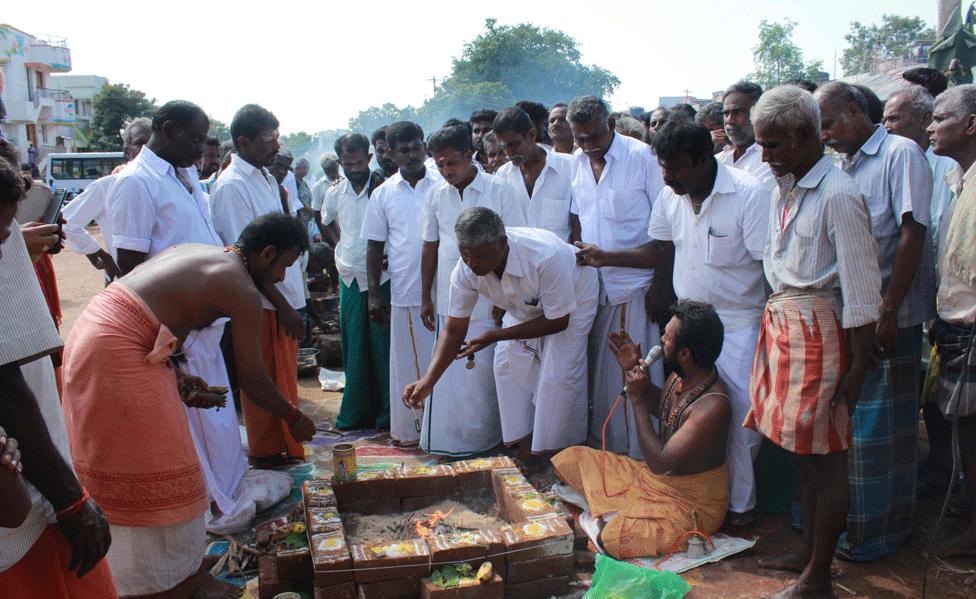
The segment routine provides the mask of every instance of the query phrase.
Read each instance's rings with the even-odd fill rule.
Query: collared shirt
[[[571,235],[570,214],[579,214],[579,209],[574,199],[572,186],[574,162],[571,156],[550,152],[546,154],[546,162],[535,183],[530,198],[520,167],[508,162],[499,168],[495,175],[511,184],[520,201],[528,226],[548,230],[567,243]]]
[[[678,298],[712,303],[719,315],[727,333],[759,325],[767,296],[762,261],[768,234],[770,193],[760,180],[746,172],[718,163],[715,181],[711,192],[696,215],[689,196],[678,196],[667,186],[654,204],[649,231],[650,236],[656,240],[671,241],[675,244],[675,262],[673,272],[674,289]]]
[[[107,212],[106,201],[107,192],[113,182],[114,175],[109,175],[91,182],[81,194],[72,199],[62,210],[62,215],[66,222],[63,226],[66,246],[79,253],[87,255],[94,253],[102,249],[99,243],[85,228],[93,219],[98,225],[108,252],[115,259],[116,254],[112,241],[112,224]]]
[[[950,184],[954,176],[959,176],[960,168],[956,161],[946,156],[935,155],[931,144],[925,153],[925,155],[933,174],[933,190],[930,211],[930,230],[936,232],[941,230],[943,215],[955,197]],[[938,250],[938,235],[932,235],[936,250]]]
[[[971,222],[954,221],[955,214],[964,211],[972,213],[972,207],[976,200],[976,162],[965,173],[962,180],[962,188],[956,200],[950,205],[944,218],[946,222],[939,259],[940,264],[937,303],[939,316],[948,322],[963,325],[972,325],[976,319],[976,290],[971,283],[960,278],[957,272],[946,263],[946,241],[949,236],[962,235],[964,227],[971,227],[975,224]]]
[[[606,161],[599,183],[595,180],[589,159],[580,149],[574,155],[573,193],[579,209],[583,241],[608,250],[632,249],[650,241],[647,231],[653,203],[664,186],[660,169],[653,154],[646,143],[615,133],[605,156]],[[653,270],[616,267],[604,267],[599,269],[603,292],[602,303],[606,300],[615,305],[624,302],[637,289],[649,286],[653,278]]]
[[[888,134],[884,127],[877,125],[873,134],[852,157],[842,159],[842,167],[854,180],[866,200],[871,216],[871,231],[879,245],[879,265],[882,274],[883,290],[887,289],[892,274],[895,257],[900,238],[900,228],[904,214],[911,213],[914,220],[927,228],[925,245],[915,276],[898,312],[898,326],[902,328],[919,324],[934,317],[934,257],[931,251],[931,219],[932,173],[918,144],[904,137]]]
[[[768,240],[763,261],[766,278],[774,293],[790,289],[823,289],[840,288],[843,303],[842,324],[843,328],[855,328],[875,321],[879,318],[881,299],[881,277],[877,257],[879,252],[877,242],[871,234],[870,213],[857,185],[825,155],[797,183],[791,174],[780,178],[770,206]]]
[[[289,207],[293,215],[295,212],[291,206],[293,202],[300,208],[301,204],[298,197],[298,192],[297,181],[293,172],[290,169],[286,174],[284,179],[281,184],[287,192],[287,196],[289,200]]]
[[[736,161],[734,157],[734,146],[730,144],[718,154],[717,158],[721,164],[742,170],[751,174],[759,179],[769,190],[773,190],[776,186],[776,178],[767,164],[762,161],[762,148],[755,141]]]
[[[421,215],[427,195],[434,186],[443,180],[433,171],[425,168],[425,175],[413,188],[398,171],[375,190],[369,202],[362,228],[362,239],[385,242],[388,259],[389,276],[391,280],[391,305],[398,307],[420,306],[422,294],[421,273],[419,266],[421,262],[423,239],[421,235]]]
[[[135,159],[113,179],[106,196],[106,207],[112,223],[112,242],[116,250],[123,249],[146,254],[149,259],[175,245],[185,243],[197,243],[220,246],[221,241],[212,223],[207,199],[198,184],[198,175],[195,167],[176,169],[145,146]],[[189,182],[189,189],[183,182]]]
[[[543,316],[550,320],[558,319],[577,310],[576,281],[580,267],[576,263],[575,249],[551,232],[536,228],[508,227],[506,231],[509,252],[501,279],[493,272],[478,277],[463,261],[458,261],[451,276],[450,305],[449,316],[459,318],[470,317],[480,296],[485,297],[491,304],[504,309],[517,320],[524,322]]]
[[[334,181],[329,180],[324,174],[311,188],[311,208],[315,211],[321,211],[325,195],[329,188],[345,180],[341,175]]]
[[[328,225],[337,220],[340,231],[340,238],[335,250],[336,267],[343,282],[348,288],[356,280],[360,292],[367,292],[366,262],[367,240],[362,237],[363,224],[368,206],[371,202],[369,195],[370,181],[366,182],[360,192],[356,192],[349,180],[344,180],[340,183],[329,188],[325,195],[321,215],[323,225]],[[382,272],[381,283],[389,280],[389,272]]]
[[[463,210],[470,207],[486,207],[499,214],[505,226],[525,226],[525,219],[512,186],[497,177],[479,171],[464,190],[463,198],[455,186],[443,180],[434,185],[427,196],[421,218],[421,228],[424,242],[439,242],[436,285],[436,310],[441,315],[448,315],[451,274],[460,257],[454,229],[458,217]],[[490,318],[491,304],[486,301],[479,301],[471,317],[476,320]]]
[[[230,245],[236,242],[244,228],[256,218],[273,213],[283,213],[278,182],[264,169],[253,166],[235,153],[230,164],[217,180],[210,197],[210,204],[214,225],[224,244]],[[298,259],[286,270],[285,279],[277,284],[278,289],[291,306],[297,310],[305,306],[304,278]],[[272,305],[266,298],[262,298],[265,309],[273,309]],[[292,207],[298,202],[290,200]]]

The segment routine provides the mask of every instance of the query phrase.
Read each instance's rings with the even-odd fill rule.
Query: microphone
[[[663,349],[659,346],[654,346],[649,351],[644,360],[646,366],[639,366],[642,371],[647,372],[649,367],[659,360],[663,357]],[[621,395],[626,396],[626,386],[624,386],[621,392]]]

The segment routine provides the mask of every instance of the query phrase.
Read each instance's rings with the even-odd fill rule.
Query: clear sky
[[[6,2],[0,19],[28,33],[68,37],[75,74],[95,74],[133,86],[162,102],[176,98],[194,101],[218,118],[228,123],[237,107],[249,102],[257,102],[277,113],[283,133],[341,128],[361,109],[385,103],[420,105],[432,92],[431,77],[444,78],[465,43],[483,31],[485,18],[494,17],[501,24],[531,23],[565,31],[579,42],[584,62],[608,68],[623,81],[611,99],[616,109],[634,105],[652,107],[660,96],[692,94],[703,98],[749,73],[760,20],[796,20],[795,40],[807,60],[820,59],[832,75],[851,21],[879,24],[883,13],[922,17],[934,28],[937,0],[770,0],[564,1],[497,0],[477,3],[457,0],[316,2],[289,0],[257,3],[224,0],[107,2],[50,0],[46,2]]]

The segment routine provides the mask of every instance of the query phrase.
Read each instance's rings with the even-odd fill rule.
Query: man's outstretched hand
[[[101,510],[93,499],[88,499],[80,510],[71,515],[58,520],[59,526],[72,548],[72,555],[68,570],[77,570],[77,576],[81,578],[95,567],[106,554],[111,544],[111,536],[108,522]]]
[[[623,372],[628,372],[638,365],[638,362],[642,357],[640,344],[635,344],[627,332],[623,330],[619,332],[610,332],[609,337],[608,344],[611,351],[615,356]]]

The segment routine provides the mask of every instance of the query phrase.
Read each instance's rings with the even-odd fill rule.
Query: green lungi
[[[376,428],[388,429],[390,425],[389,408],[389,363],[390,331],[389,326],[381,326],[368,317],[368,292],[360,291],[356,279],[349,288],[340,279],[339,327],[346,381],[336,425],[339,430],[350,430]],[[380,286],[380,291],[386,302],[390,302],[390,282]]]

